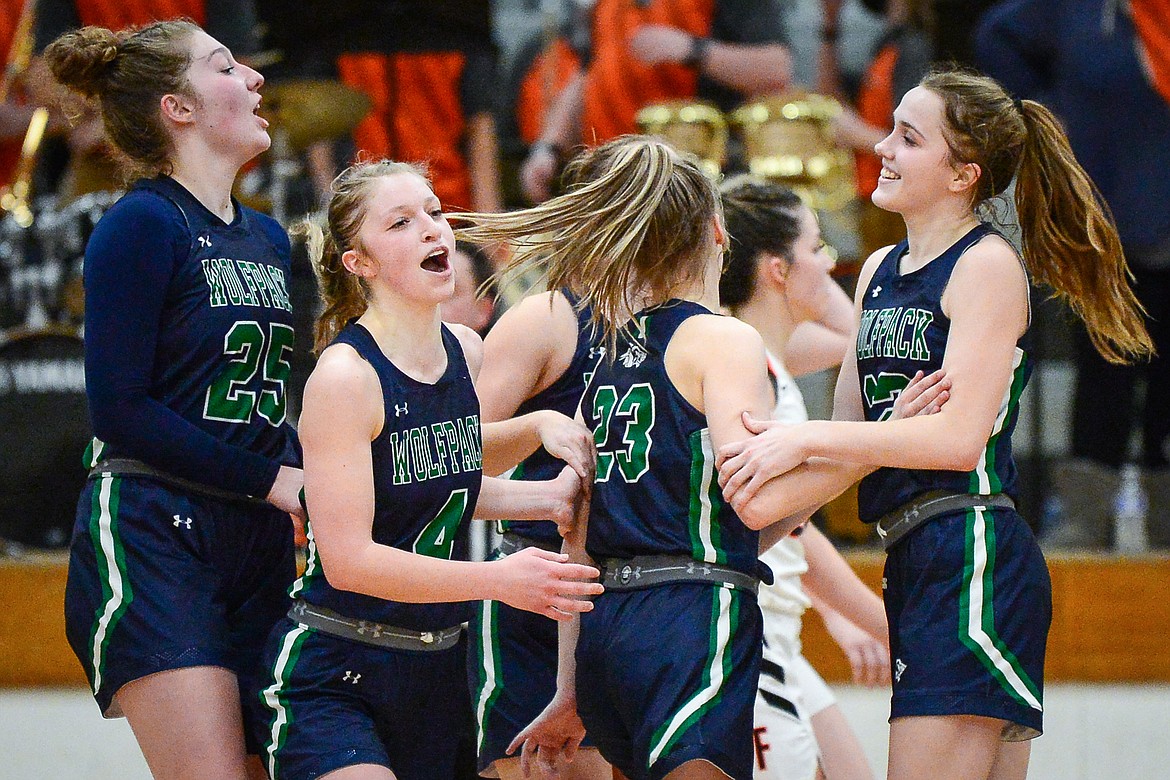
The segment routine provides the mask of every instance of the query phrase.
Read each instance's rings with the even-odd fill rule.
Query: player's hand
[[[282,465],[279,470],[276,478],[266,498],[267,502],[289,514],[293,519],[294,524],[300,523],[302,527],[305,519],[304,511],[300,502],[300,493],[304,485],[303,472],[300,468]]]
[[[640,26],[630,40],[630,51],[636,58],[649,65],[655,65],[661,63],[682,63],[690,53],[694,37],[682,29],[669,26],[656,24]]]
[[[854,682],[870,688],[889,684],[891,679],[890,654],[888,645],[853,623],[843,616],[830,610],[823,610],[821,615],[827,630],[845,654],[849,662]]]
[[[521,166],[519,177],[523,194],[532,204],[537,204],[549,199],[551,195],[551,186],[557,170],[558,162],[556,154],[545,145],[535,144]]]
[[[558,532],[562,537],[572,535],[581,526],[582,509],[587,507],[592,485],[592,471],[588,472],[589,477],[583,480],[573,468],[567,464],[556,478],[545,483],[549,486],[553,503],[548,519],[557,524]]]
[[[596,449],[592,432],[582,423],[552,410],[544,410],[538,413],[537,431],[544,449],[551,455],[565,462],[585,482],[591,482],[594,478],[596,466]]]
[[[906,387],[897,396],[890,419],[903,419],[920,415],[930,415],[938,412],[949,399],[952,383],[944,370],[940,369],[925,377],[922,371],[917,372]]]
[[[744,427],[755,436],[720,447],[716,462],[719,469],[719,482],[726,500],[734,506],[748,503],[769,480],[787,472],[804,462],[806,458],[799,436],[802,425],[790,425],[771,420],[758,420],[745,412],[743,416]]]
[[[591,566],[569,563],[567,555],[530,547],[494,562],[500,573],[496,581],[497,588],[491,599],[501,601],[515,608],[533,612],[560,621],[570,620],[574,614],[592,610],[594,604],[587,598],[602,593],[605,588],[597,581],[600,575],[599,570]]]
[[[537,718],[517,735],[508,747],[507,754],[511,755],[521,746],[521,769],[524,777],[531,777],[534,772],[546,780],[553,780],[560,777],[565,767],[574,757],[586,732],[576,712],[575,702],[569,696],[562,696],[559,692]]]

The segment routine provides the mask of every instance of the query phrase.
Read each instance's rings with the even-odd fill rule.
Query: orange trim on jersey
[[[602,143],[621,134],[636,132],[635,116],[638,109],[650,103],[694,97],[697,91],[698,69],[674,63],[664,63],[650,67],[634,57],[629,48],[629,41],[640,27],[647,24],[661,24],[681,29],[696,37],[709,37],[713,20],[715,0],[653,0],[644,7],[636,0],[598,0],[593,12],[592,59],[585,79],[582,136],[586,143]]]
[[[543,130],[544,120],[555,98],[580,68],[579,58],[565,39],[558,37],[549,43],[532,62],[519,85],[515,113],[520,136],[525,144],[531,144],[539,138]]]
[[[366,93],[372,100],[372,110],[355,129],[353,135],[359,154],[427,164],[436,193],[445,209],[465,209],[471,207],[471,183],[463,148],[467,125],[461,98],[461,84],[466,58],[462,52],[403,52],[390,55],[377,53],[352,53],[339,56],[337,62],[339,76],[343,82]]]
[[[1146,60],[1152,72],[1153,87],[1170,103],[1170,4],[1163,0],[1131,0],[1130,4],[1132,17],[1137,34],[1143,45]]]
[[[148,24],[155,21],[172,19],[178,17],[189,17],[201,26],[205,26],[205,10],[203,0],[75,0],[75,6],[82,24],[102,26],[114,30],[120,30],[130,26],[138,26]]]
[[[871,62],[865,73],[857,96],[857,110],[860,117],[867,123],[876,127],[886,128],[890,126],[894,109],[893,81],[895,68],[899,55],[897,44],[889,43],[881,49]],[[872,151],[866,152],[856,151],[855,155],[857,188],[860,198],[868,200],[876,189],[881,167],[881,158]]]

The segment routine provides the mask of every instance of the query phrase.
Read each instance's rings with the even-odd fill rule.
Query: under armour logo
[[[640,366],[647,357],[647,352],[639,346],[635,345],[631,345],[620,357],[620,361],[625,368],[636,368]]]
[[[900,659],[895,659],[895,682],[900,682],[901,677],[903,673],[907,667],[905,663]]]
[[[362,675],[359,673],[355,673],[350,670],[346,670],[343,677],[343,681],[356,685],[359,681]]]
[[[592,360],[594,359],[598,359],[605,356],[606,352],[606,348],[603,346],[590,347],[588,354],[588,358]]]
[[[408,403],[405,403],[401,405],[395,404],[394,407],[395,413],[395,417],[401,417],[408,414]]]
[[[873,298],[877,298],[883,288],[879,285],[872,290],[871,297]]]
[[[373,638],[379,638],[382,634],[381,625],[364,620],[359,622],[357,631],[360,635],[364,636],[368,634]]]
[[[179,514],[173,515],[173,526],[177,528],[181,525],[185,525],[187,529],[191,529],[193,520],[190,518],[182,518]]]
[[[208,236],[200,235],[197,240],[203,247],[208,248],[212,247],[212,242]]]

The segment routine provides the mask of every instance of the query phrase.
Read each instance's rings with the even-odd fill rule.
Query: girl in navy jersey
[[[715,186],[695,164],[658,139],[625,136],[584,154],[576,164],[594,173],[575,177],[567,193],[531,209],[501,215],[471,214],[473,239],[517,241],[518,262],[547,255],[550,288],[572,287],[592,315],[605,356],[591,373],[581,406],[585,424],[593,429],[599,457],[584,548],[603,568],[607,590],[580,624],[579,642],[566,630],[556,696],[537,722],[515,740],[526,744],[522,762],[535,755],[549,767],[575,748],[582,735],[575,708],[602,756],[632,780],[671,776],[752,777],[752,706],[759,674],[761,623],[754,596],[760,577],[758,529],[802,508],[767,494],[738,514],[722,503],[714,479],[714,447],[748,436],[740,414],[766,415],[772,404],[761,339],[749,326],[718,314],[718,282],[726,240]],[[794,518],[775,524],[780,535],[794,527]]]
[[[1132,292],[1116,230],[1053,115],[1036,101],[1014,101],[990,78],[944,70],[928,75],[896,108],[894,132],[875,147],[884,164],[873,202],[904,217],[909,239],[871,255],[860,276],[855,307],[855,352],[844,364],[835,399],[835,420],[782,429],[767,422],[746,421],[760,435],[722,450],[721,481],[732,506],[751,505],[757,490],[794,489],[825,498],[879,466],[860,486],[861,517],[876,522],[889,554],[885,575],[893,673],[889,778],[1024,778],[1031,739],[1042,731],[1043,652],[1052,610],[1047,568],[1028,527],[1014,510],[1016,471],[1011,458],[1011,436],[1030,365],[1023,340],[1029,320],[1029,277],[1052,288],[1084,320],[1099,352],[1116,363],[1138,359],[1152,351]],[[941,367],[952,383],[951,398],[938,414],[879,425],[911,375]],[[1023,241],[1023,262],[1004,238],[980,220],[978,207],[1003,192],[1013,179]]]
[[[67,637],[86,670],[104,716],[126,715],[155,778],[260,776],[259,763],[247,768],[239,691],[251,687],[264,637],[287,608],[286,590],[294,576],[292,524],[302,480],[294,436],[284,417],[293,324],[288,296],[289,242],[281,227],[268,217],[240,206],[230,195],[239,168],[270,146],[265,121],[256,115],[263,78],[193,23],[175,20],[119,33],[92,26],[64,35],[46,49],[45,58],[58,81],[98,103],[107,135],[142,178],[100,221],[86,250],[86,383],[96,440],[88,454],[91,476],[79,502],[65,601]]]
[[[582,479],[569,467],[542,482],[513,482],[483,477],[479,405],[473,383],[482,358],[482,343],[470,328],[442,324],[439,305],[454,294],[453,235],[426,177],[407,164],[384,161],[353,166],[335,180],[326,233],[311,232],[311,248],[325,306],[316,334],[320,359],[308,382],[300,425],[305,455],[308,560],[287,619],[274,629],[264,659],[270,675],[257,700],[264,711],[268,770],[273,778],[449,778],[455,770],[456,749],[469,724],[463,624],[470,616],[470,600],[488,598],[561,621],[592,606],[583,596],[600,592],[596,568],[568,563],[560,553],[533,548],[493,563],[466,562],[467,522],[472,518],[550,519],[561,528],[570,528]]]

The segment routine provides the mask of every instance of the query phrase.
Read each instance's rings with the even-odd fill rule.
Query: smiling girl
[[[103,715],[127,717],[154,777],[244,778],[247,772],[239,690],[250,687],[264,638],[287,607],[286,591],[295,574],[290,513],[297,514],[302,477],[292,429],[285,423],[285,389],[292,346],[292,319],[286,285],[290,270],[288,238],[276,221],[237,204],[230,193],[239,168],[269,147],[266,121],[256,115],[263,77],[233,59],[231,52],[190,21],[170,21],[118,33],[92,26],[64,35],[47,48],[44,56],[58,81],[98,103],[107,135],[142,179],[100,220],[85,251],[86,384],[95,439],[87,456],[92,473],[79,501],[65,599],[67,637],[85,668]]]
[[[834,421],[815,421],[788,428],[748,420],[757,438],[725,447],[720,454],[724,493],[735,507],[765,485],[828,494],[874,467],[882,467],[861,482],[861,519],[877,523],[888,552],[885,593],[894,674],[889,778],[1024,778],[1027,769],[1030,739],[1041,734],[1044,649],[1052,612],[1048,571],[1030,530],[1014,508],[1017,476],[1011,453],[1011,438],[1030,364],[1023,339],[1029,323],[1029,278],[1052,288],[1085,321],[1097,350],[1116,363],[1140,358],[1151,353],[1115,228],[1051,112],[1034,101],[1014,101],[994,80],[960,71],[933,72],[905,96],[894,114],[894,131],[876,146],[883,167],[873,203],[903,216],[909,238],[870,257],[861,273],[856,300],[855,353],[843,365],[835,400]],[[913,374],[941,369],[952,383],[949,400],[936,415],[890,420],[890,409]],[[980,220],[978,207],[1004,192],[1014,177],[1023,241],[1023,259],[998,232]],[[809,485],[818,470],[823,483]]]
[[[427,178],[417,167],[382,161],[355,165],[334,180],[326,233],[310,228],[310,247],[325,309],[317,324],[318,363],[308,382],[300,425],[305,457],[308,559],[289,617],[274,629],[264,659],[271,674],[258,700],[264,709],[268,772],[274,778],[450,778],[455,771],[456,749],[470,724],[463,630],[473,599],[493,599],[561,621],[592,607],[582,596],[600,592],[596,568],[563,562],[566,556],[533,548],[491,563],[466,562],[469,519],[551,519],[563,528],[570,526],[581,479],[570,469],[542,482],[513,482],[483,477],[479,404],[473,383],[482,361],[482,341],[469,328],[441,323],[440,305],[454,295],[453,234]]]

